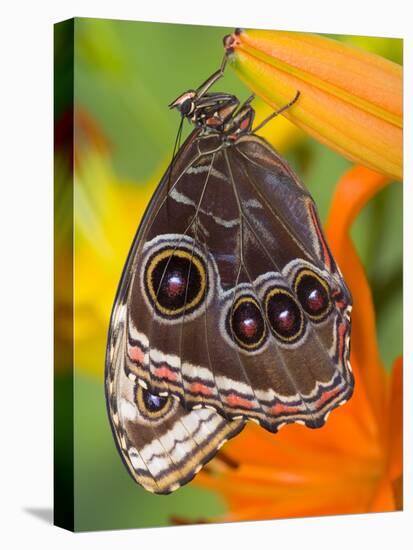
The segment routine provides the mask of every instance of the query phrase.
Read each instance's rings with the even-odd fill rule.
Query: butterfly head
[[[186,118],[197,127],[203,129],[206,134],[218,134],[223,136],[230,141],[235,141],[243,134],[250,133],[254,116],[254,110],[251,106],[249,100],[239,108],[240,102],[234,95],[215,93],[211,93],[200,96],[197,91],[190,90],[181,95],[168,106],[171,108],[176,108],[181,114],[182,118]]]
[[[183,117],[191,118],[191,117],[195,110],[196,106],[196,100],[197,92],[193,90],[189,90],[182,94],[172,102],[169,105],[170,109],[175,108],[180,112]]]

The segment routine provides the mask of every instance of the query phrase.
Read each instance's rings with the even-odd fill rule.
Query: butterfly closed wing
[[[171,104],[197,126],[173,160],[152,199],[135,238],[122,277],[111,320],[106,363],[106,394],[113,431],[127,466],[139,483],[158,492],[167,492],[189,480],[226,440],[240,432],[246,420],[253,420],[274,433],[284,424],[298,422],[313,428],[322,426],[331,410],[348,400],[354,390],[349,355],[351,296],[325,240],[313,200],[289,166],[267,142],[252,131],[254,112],[249,99],[242,107],[233,95],[207,92],[223,73],[224,65],[197,90],[186,92]],[[197,425],[203,418],[216,423],[197,440],[185,424]],[[155,402],[160,411],[159,421],[144,418],[143,405]],[[146,443],[145,454],[170,461],[151,469],[142,449]],[[181,424],[188,435],[188,446],[178,444]],[[171,452],[181,447],[180,459]],[[182,466],[191,463],[188,471]]]

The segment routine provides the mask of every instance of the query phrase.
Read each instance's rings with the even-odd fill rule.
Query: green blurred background
[[[149,494],[132,481],[117,454],[106,415],[103,385],[105,345],[111,307],[126,255],[146,204],[170,161],[179,121],[178,113],[169,111],[168,104],[183,91],[196,87],[219,67],[223,53],[222,38],[234,29],[228,28],[88,19],[74,19],[74,77],[75,127],[74,170],[75,184],[74,207],[75,346],[74,359],[74,438],[75,530],[89,530],[168,525],[174,517],[195,521],[214,517],[225,511],[225,504],[218,495],[190,484],[168,497]],[[367,206],[354,225],[352,233],[369,278],[376,308],[380,351],[387,368],[402,351],[402,186],[396,183],[387,187]],[[312,193],[324,222],[337,179],[351,163],[280,120],[271,123],[272,142],[288,160]],[[64,252],[70,253],[70,212],[71,172],[65,158],[68,150],[56,148],[56,178],[67,185],[57,199],[61,278],[71,264]],[[334,36],[402,63],[402,40]],[[59,316],[57,327],[58,349],[65,350],[71,345],[70,316],[71,296],[58,285],[56,299]],[[55,103],[56,123],[62,126],[71,108],[68,81],[57,80]],[[250,94],[228,68],[224,79],[215,88],[236,94],[242,101]],[[70,385],[70,353],[56,371],[56,400]],[[55,40],[56,52],[61,65],[72,63],[67,51],[69,38],[62,27]],[[264,109],[257,100],[257,119]],[[61,460],[70,468],[70,458],[62,456]]]

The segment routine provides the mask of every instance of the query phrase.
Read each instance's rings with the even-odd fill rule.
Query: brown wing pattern
[[[136,238],[122,284],[126,315],[127,336],[125,368],[127,375],[134,376],[150,391],[163,397],[175,395],[185,410],[207,406],[215,408],[225,419],[243,418],[252,419],[274,432],[284,423],[301,422],[311,427],[322,426],[329,411],[351,397],[353,381],[348,360],[351,298],[325,241],[313,201],[287,165],[262,139],[250,135],[225,148],[217,137],[199,138],[194,134],[183,149],[168,186],[165,177]]]

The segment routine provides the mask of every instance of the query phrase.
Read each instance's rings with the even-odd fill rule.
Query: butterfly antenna
[[[171,177],[173,166],[174,161],[178,150],[179,150],[180,146],[183,127],[184,119],[184,115],[181,115],[181,119],[177,133],[174,145],[173,152],[170,164],[169,179],[171,179]]]
[[[170,189],[171,191],[171,186],[173,166],[178,152],[180,148],[184,120],[184,116],[182,114],[175,141],[171,161],[169,165],[168,181],[167,188],[167,197],[169,197]],[[167,213],[169,218],[169,212],[168,208],[169,202],[167,199]]]

